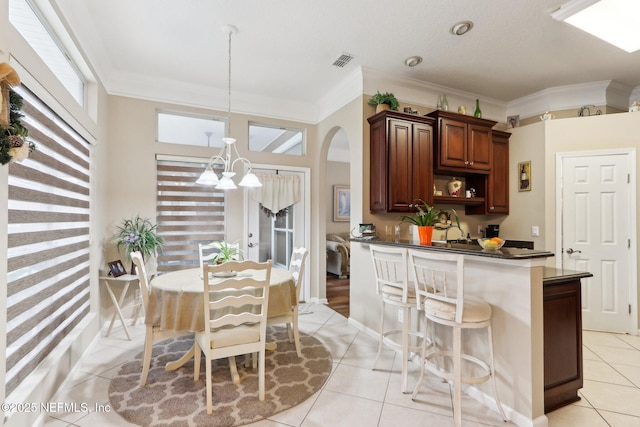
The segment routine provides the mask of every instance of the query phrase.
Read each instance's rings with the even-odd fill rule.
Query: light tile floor
[[[375,372],[371,370],[377,347],[376,340],[348,325],[347,319],[322,304],[311,304],[304,307],[306,314],[300,315],[300,329],[321,339],[331,350],[333,357],[333,372],[320,392],[298,406],[250,426],[255,427],[317,426],[408,427],[453,426],[449,385],[428,379],[420,395],[425,401],[413,402],[409,395],[400,393],[399,357],[392,351],[386,350]],[[585,384],[580,393],[583,400],[548,414],[550,427],[578,426],[582,427],[603,426],[623,427],[640,425],[640,337],[616,334],[584,331],[584,364]],[[56,402],[86,404],[91,411],[63,412],[52,413],[45,423],[47,427],[77,426],[82,427],[133,426],[114,412],[92,410],[98,405],[110,407],[107,392],[110,379],[117,371],[120,365],[142,350],[145,329],[139,324],[131,329],[133,341],[127,341],[122,330],[115,329],[109,338],[101,336],[73,373],[70,381],[51,401]],[[514,426],[503,422],[498,415],[470,398],[463,396],[463,426]],[[419,367],[410,363],[412,371],[410,378],[414,383]]]

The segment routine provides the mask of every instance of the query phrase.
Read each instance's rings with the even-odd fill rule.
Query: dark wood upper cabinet
[[[509,143],[510,133],[501,131],[492,130],[492,168],[487,178],[469,176],[467,185],[471,187],[482,188],[484,185],[485,204],[478,206],[467,206],[465,210],[467,214],[509,214]]]
[[[455,113],[437,110],[426,115],[436,119],[435,143],[434,170],[442,172],[469,173],[489,173],[492,168],[492,127],[498,122]]]
[[[420,117],[387,110],[377,114],[368,119],[370,126],[370,211],[375,212],[407,212],[412,211],[414,200],[421,199],[432,205],[433,195],[433,171],[432,167],[433,139],[433,118]]]

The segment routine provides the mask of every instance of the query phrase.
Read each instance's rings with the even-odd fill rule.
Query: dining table
[[[200,268],[191,268],[166,273],[156,276],[150,283],[150,290],[147,309],[145,315],[145,324],[149,325],[158,326],[163,330],[199,332],[204,329],[204,281],[202,275],[204,271]],[[274,317],[290,312],[292,306],[298,305],[294,277],[288,270],[272,267],[270,277],[269,297],[267,313],[268,317]],[[175,370],[194,357],[195,352],[193,346],[187,353],[178,360],[167,363],[166,370]],[[259,280],[264,279],[265,271],[251,270],[246,270],[239,274],[250,275]],[[276,349],[273,344],[266,349]]]

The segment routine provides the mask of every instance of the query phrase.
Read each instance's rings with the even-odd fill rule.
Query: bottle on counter
[[[482,118],[482,113],[479,104],[479,99],[476,99],[476,105],[474,113],[474,117],[478,118]]]

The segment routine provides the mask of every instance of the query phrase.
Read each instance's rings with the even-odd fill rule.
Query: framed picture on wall
[[[518,163],[518,191],[531,191],[531,161],[526,161]]]
[[[334,207],[333,222],[348,222],[350,219],[350,209],[351,205],[350,198],[350,187],[346,185],[334,185]]]

